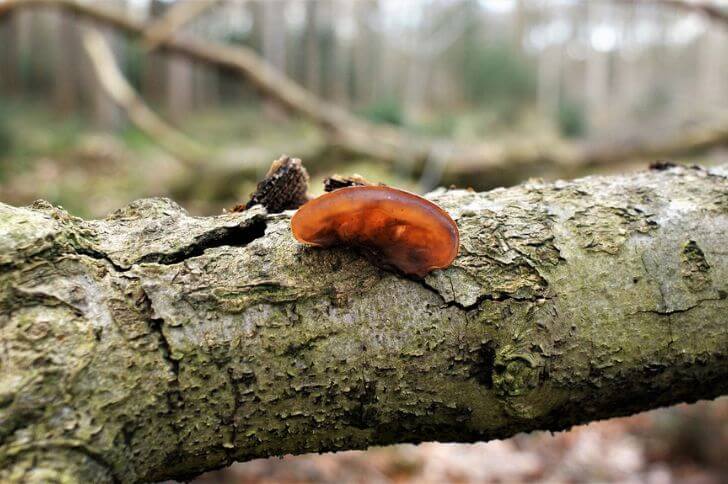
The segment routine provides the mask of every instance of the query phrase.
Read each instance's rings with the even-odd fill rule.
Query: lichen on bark
[[[443,189],[428,195],[451,214],[461,228],[461,252],[452,266],[417,281],[378,269],[350,248],[319,250],[298,245],[289,233],[290,212],[270,215],[260,208],[212,217],[192,217],[169,199],[138,200],[103,220],[83,221],[43,201],[26,208],[0,206],[0,480],[48,480],[134,482],[183,477],[253,457],[434,440],[466,442],[506,437],[522,431],[565,428],[576,423],[728,393],[728,180],[722,172],[678,167],[620,177],[592,177],[570,182],[536,183],[484,193]]]

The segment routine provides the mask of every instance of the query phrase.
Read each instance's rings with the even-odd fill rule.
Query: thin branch
[[[139,129],[182,162],[191,167],[198,166],[209,156],[210,152],[168,124],[150,109],[126,79],[116,63],[113,52],[100,32],[92,28],[86,28],[82,35],[84,49],[90,60],[100,86],[112,100],[126,112],[129,118]]]
[[[711,19],[728,27],[728,9],[715,4],[704,1],[676,0],[618,0],[622,3],[638,4],[643,3],[650,3],[656,5],[665,6],[682,10],[701,13]]]
[[[144,46],[149,51],[156,49],[159,45],[165,43],[169,38],[173,36],[183,27],[219,2],[219,0],[183,0],[175,3],[159,18],[154,20],[145,30],[144,35]]]

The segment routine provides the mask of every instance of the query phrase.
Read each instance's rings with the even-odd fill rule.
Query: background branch
[[[197,167],[212,155],[209,151],[167,123],[151,110],[125,78],[117,66],[113,53],[100,32],[91,28],[86,28],[83,32],[83,46],[92,64],[97,80],[104,91],[118,106],[122,108],[135,126],[170,153],[189,167]]]
[[[160,44],[165,43],[168,39],[176,34],[179,30],[219,2],[219,0],[187,0],[176,2],[159,18],[152,21],[146,28],[144,34],[144,40],[145,48],[149,51],[156,49]]]
[[[652,3],[657,5],[661,5],[682,10],[700,13],[724,26],[728,26],[728,9],[727,9],[716,4],[712,4],[704,1],[680,0],[620,0],[625,3]]]
[[[530,176],[556,173],[562,176],[572,175],[584,169],[652,158],[656,156],[675,156],[687,153],[698,147],[702,149],[725,145],[728,141],[728,127],[725,120],[706,126],[699,126],[671,134],[663,139],[622,141],[606,146],[579,145],[562,141],[543,142],[526,139],[509,145],[489,143],[462,145],[445,140],[433,140],[419,137],[398,128],[370,123],[349,113],[343,109],[314,95],[261,59],[254,50],[238,45],[225,45],[194,38],[167,37],[160,40],[160,48],[195,60],[227,69],[244,77],[255,86],[285,107],[304,116],[321,127],[329,136],[329,143],[353,155],[360,155],[393,163],[411,163],[416,173],[422,172],[427,160],[435,153],[448,153],[447,159],[441,160],[444,166],[442,183],[464,183],[476,186],[489,186],[512,183]],[[50,5],[69,10],[81,16],[116,28],[130,35],[142,37],[146,34],[144,25],[118,12],[73,0],[8,0],[0,5],[0,16],[18,8]]]

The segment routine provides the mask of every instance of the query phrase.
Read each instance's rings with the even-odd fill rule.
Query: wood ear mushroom
[[[457,225],[445,211],[432,202],[414,194],[387,186],[350,186],[327,193],[304,204],[292,217],[291,224],[293,234],[298,241],[311,246],[328,247],[340,245],[362,247],[375,251],[383,264],[392,266],[409,275],[423,277],[432,270],[449,266],[458,253],[459,235]]]

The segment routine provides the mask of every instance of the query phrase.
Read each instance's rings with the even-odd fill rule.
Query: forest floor
[[[120,119],[113,130],[94,127],[80,115],[64,116],[53,114],[41,105],[0,100],[0,201],[17,205],[26,205],[39,198],[45,199],[80,217],[95,218],[103,216],[135,199],[152,196],[170,196],[193,214],[211,215],[246,200],[255,187],[256,180],[252,178],[221,179],[211,183],[199,180],[198,174],[166,152],[140,131]],[[358,173],[371,180],[419,192],[418,183],[407,166],[391,167],[366,159],[353,159],[324,151],[325,143],[320,131],[308,122],[286,117],[271,118],[253,105],[197,112],[174,122],[178,129],[211,149],[215,156],[202,161],[205,168],[216,168],[223,162],[232,165],[258,159],[257,178],[261,178],[272,160],[283,154],[301,157],[312,176],[311,189],[314,194],[322,190],[321,179],[334,173],[347,174]],[[481,115],[464,114],[455,121],[449,117],[422,121],[407,128],[428,136],[453,136],[459,140],[502,140],[526,134],[552,140],[557,135],[548,124],[528,116],[507,130],[494,124],[486,112]],[[681,158],[685,162],[707,163],[710,157]],[[647,163],[639,162],[632,168],[643,169]],[[608,167],[600,169],[600,173],[610,172]],[[623,164],[618,171],[628,171]]]
[[[101,217],[135,199],[152,196],[170,196],[194,214],[213,214],[246,200],[255,187],[256,179],[239,179],[222,188],[202,186],[195,181],[196,174],[161,148],[135,127],[123,124],[112,132],[92,127],[80,117],[60,117],[41,108],[26,105],[10,106],[0,104],[0,158],[0,201],[17,205],[26,205],[39,198],[43,198],[81,217]],[[269,120],[257,110],[235,110],[219,110],[197,114],[178,123],[184,132],[192,133],[206,145],[224,152],[224,158],[245,162],[249,156],[264,157],[257,177],[262,177],[272,161],[282,154],[302,156],[299,152],[317,152],[322,144],[322,138],[317,129],[309,123],[295,119]],[[414,188],[405,175],[363,160],[345,163],[344,173],[359,173],[370,179],[408,188]],[[321,179],[331,174],[331,164],[326,164],[326,171],[318,170],[316,161],[307,160],[306,166],[312,174],[312,188],[321,190]],[[202,161],[211,167],[220,161],[211,159]]]

